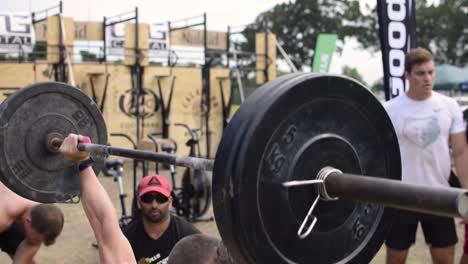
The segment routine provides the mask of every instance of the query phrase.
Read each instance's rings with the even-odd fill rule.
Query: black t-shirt
[[[130,243],[136,259],[139,264],[145,263],[146,264],[162,264],[166,263],[170,252],[176,243],[181,239],[186,236],[201,232],[192,225],[192,224],[177,216],[171,215],[171,220],[168,229],[156,240],[154,240],[148,236],[144,230],[144,227],[141,219],[135,220],[123,229],[124,234]]]
[[[25,235],[24,231],[23,224],[13,223],[8,229],[1,233],[0,234],[0,250],[7,253],[11,255],[14,255],[19,244],[25,239]]]

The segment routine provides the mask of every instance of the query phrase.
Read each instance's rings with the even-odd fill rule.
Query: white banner
[[[120,23],[109,26],[106,27],[106,44],[105,42],[106,47],[107,55],[111,55],[124,56],[124,48],[125,32],[124,28],[125,24],[123,23]]]
[[[149,55],[152,60],[161,61],[167,61],[169,54],[169,47],[170,43],[169,36],[169,27],[167,22],[162,23],[151,23],[149,31]]]
[[[0,52],[5,53],[21,52],[28,53],[32,52],[35,42],[35,37],[34,28],[32,25],[32,20],[30,14],[26,13],[22,13],[4,14],[0,13]]]

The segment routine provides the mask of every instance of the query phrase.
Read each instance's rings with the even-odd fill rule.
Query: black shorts
[[[386,245],[390,248],[397,250],[405,250],[415,243],[418,223],[422,223],[421,224],[426,242],[429,246],[436,248],[442,248],[454,245],[458,242],[454,220],[453,218],[437,216],[401,210],[398,210],[398,214],[394,221],[392,226],[386,239]]]
[[[21,224],[13,223],[8,229],[1,233],[0,234],[0,250],[11,255],[14,255],[19,244],[25,239],[25,235],[23,227],[23,225]]]

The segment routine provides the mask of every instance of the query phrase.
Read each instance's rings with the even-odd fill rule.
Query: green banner
[[[317,39],[312,68],[312,72],[328,72],[331,63],[332,57],[336,47],[336,43],[337,35],[335,34],[319,34]]]

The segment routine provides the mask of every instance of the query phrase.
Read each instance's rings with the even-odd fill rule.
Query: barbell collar
[[[455,188],[426,186],[401,182],[401,181],[385,179],[374,177],[342,173],[334,171],[329,174],[325,180],[325,186],[328,193],[341,199],[345,198],[355,200],[376,203],[391,207],[396,208],[443,216],[464,218],[468,217],[468,192],[464,190]]]

